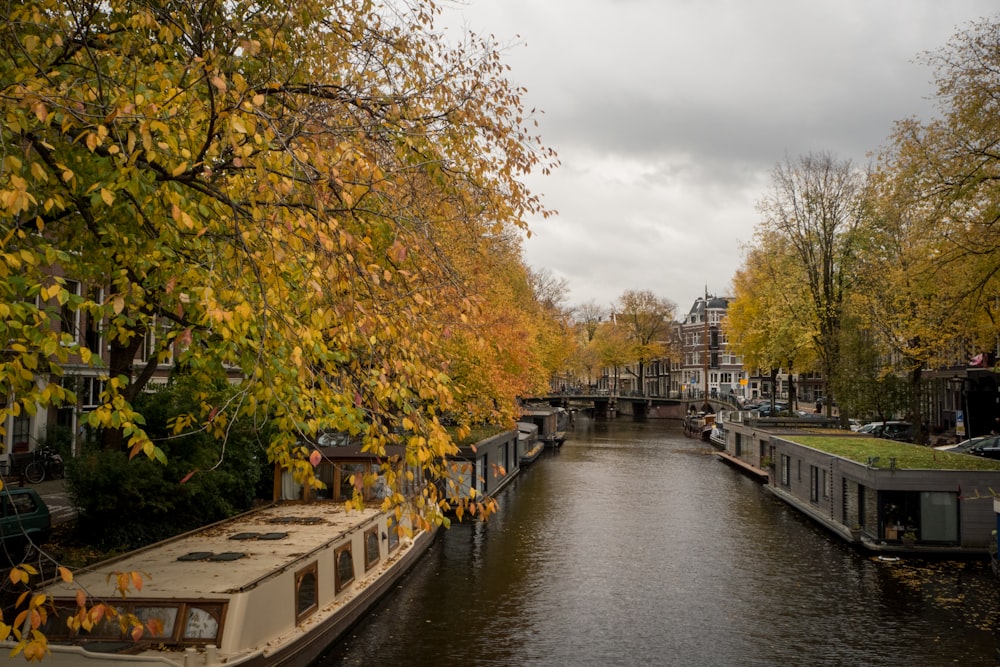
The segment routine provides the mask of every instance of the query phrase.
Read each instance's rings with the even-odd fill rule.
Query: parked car
[[[755,406],[751,411],[760,417],[768,417],[775,416],[788,411],[788,407],[787,403],[781,402],[775,402],[773,409],[773,411],[770,403],[766,402]]]
[[[992,459],[1000,459],[1000,436],[986,437],[969,449],[965,453]]]
[[[914,430],[913,425],[908,422],[902,421],[886,421],[882,422],[873,422],[860,427],[857,432],[860,433],[867,433],[875,437],[901,441],[911,442],[913,440]]]
[[[967,453],[972,449],[984,441],[995,440],[1000,441],[1000,436],[981,436],[968,439],[955,444],[940,445],[933,448],[940,451],[949,451],[959,453]]]
[[[5,486],[0,492],[0,504],[2,511],[0,518],[0,540],[2,544],[0,551],[0,560],[16,562],[23,556],[29,543],[44,544],[49,538],[52,526],[50,512],[40,495],[33,488],[11,488]]]

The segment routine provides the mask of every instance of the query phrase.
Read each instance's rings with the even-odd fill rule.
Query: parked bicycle
[[[26,481],[33,484],[39,483],[46,479],[61,479],[64,474],[64,463],[62,457],[50,447],[41,447],[34,452],[33,460],[26,465],[23,472]]]

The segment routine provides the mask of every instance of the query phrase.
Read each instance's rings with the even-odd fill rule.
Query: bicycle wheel
[[[45,467],[40,461],[31,461],[24,469],[23,473],[26,481],[33,484],[43,481],[45,477]]]
[[[64,477],[64,464],[60,461],[53,461],[49,463],[47,476],[54,480],[61,479]]]

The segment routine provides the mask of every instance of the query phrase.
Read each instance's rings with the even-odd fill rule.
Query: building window
[[[339,593],[354,580],[354,569],[352,552],[350,542],[338,548],[335,552],[335,592]]]
[[[295,582],[296,625],[300,623],[318,609],[317,566],[315,562],[295,574]]]
[[[366,571],[370,569],[380,561],[378,528],[375,526],[365,532],[364,538],[365,546],[365,565]]]
[[[103,390],[103,381],[96,377],[84,377],[80,378],[80,385],[81,389],[78,398],[83,409],[94,409],[98,407],[102,404],[100,396]]]
[[[21,453],[29,451],[30,447],[31,416],[23,411],[13,419],[11,434],[12,452]]]
[[[80,317],[78,300],[73,297],[80,297],[81,283],[71,280],[65,280],[65,286],[70,298],[60,307],[60,332],[69,335],[73,342],[77,342],[79,337],[80,329]]]

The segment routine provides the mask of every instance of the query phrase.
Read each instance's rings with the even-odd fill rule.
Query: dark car
[[[1000,436],[986,437],[980,442],[965,453],[992,459],[1000,459]]]
[[[0,550],[0,561],[18,562],[30,544],[44,544],[49,538],[52,526],[50,512],[42,498],[34,489],[4,487],[0,492],[0,504],[2,511],[0,518],[0,539],[2,543]]]
[[[861,433],[868,433],[873,436],[881,438],[901,441],[912,442],[914,434],[914,430],[913,425],[908,422],[902,421],[885,421],[883,422],[873,422],[862,427],[856,432]]]

